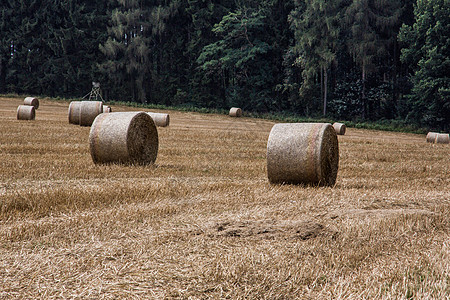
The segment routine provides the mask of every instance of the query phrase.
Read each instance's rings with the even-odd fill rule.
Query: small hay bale
[[[450,139],[449,134],[444,134],[438,133],[435,140],[435,143],[440,144],[448,144],[450,143]]]
[[[103,105],[101,101],[81,101],[80,114],[80,123],[78,123],[82,126],[91,126],[94,120],[97,116],[103,112]]]
[[[81,101],[73,101],[69,103],[68,115],[69,123],[72,124],[79,125],[80,123],[80,117]]]
[[[111,107],[106,105],[103,105],[103,113],[111,113],[112,111]]]
[[[153,120],[149,115],[143,112],[117,112],[113,113],[107,113],[98,115],[94,121],[90,130],[89,141],[91,156],[95,164],[111,163],[134,164],[144,165],[154,163],[156,159],[158,151],[158,133]]]
[[[436,137],[439,134],[435,132],[429,132],[426,137],[426,141],[429,143],[435,143]]]
[[[170,119],[169,114],[159,113],[147,112],[148,115],[152,118],[155,123],[155,125],[161,127],[165,127],[169,125],[170,121]]]
[[[346,125],[342,123],[337,123],[337,122],[332,125],[335,130],[337,135],[345,135],[346,129]]]
[[[17,119],[20,120],[35,120],[35,108],[34,106],[24,105],[19,105],[17,109]]]
[[[338,170],[339,158],[339,154],[337,134],[331,124],[325,123],[281,123],[273,126],[268,139],[267,150],[267,170],[268,178],[271,183],[284,183],[301,184],[299,183],[327,186],[331,186],[335,184]]]
[[[232,117],[240,117],[242,116],[242,112],[241,108],[232,107],[229,112],[229,116]]]
[[[26,97],[24,100],[24,105],[32,106],[37,110],[39,107],[39,100],[37,98],[33,97]]]

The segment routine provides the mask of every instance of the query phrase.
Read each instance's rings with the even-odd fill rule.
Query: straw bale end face
[[[81,101],[73,101],[71,102],[70,102],[68,110],[68,119],[70,124],[80,125],[80,117]]]
[[[267,170],[268,178],[271,183],[308,184],[326,186],[333,186],[336,182],[339,160],[339,153],[337,136],[334,128],[329,123],[283,123],[274,125],[270,133],[267,146]]]
[[[32,97],[26,97],[24,100],[24,105],[32,106],[37,110],[39,107],[39,102],[38,98]]]
[[[232,117],[240,117],[242,116],[242,112],[241,108],[232,107],[229,112],[229,116]]]
[[[112,163],[132,164],[145,165],[155,163],[158,151],[158,133],[154,122],[150,116],[143,112],[118,112],[116,113],[100,114],[95,119],[90,130],[89,141],[91,156],[95,164]]]
[[[24,105],[19,105],[17,109],[17,119],[20,120],[35,120],[35,108],[34,106]]]

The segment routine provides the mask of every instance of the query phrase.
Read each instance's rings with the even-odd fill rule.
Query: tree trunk
[[[325,68],[323,68],[324,80],[324,87],[323,102],[323,116],[326,116],[327,108],[327,92],[328,94],[327,86],[328,78],[327,73],[327,69]]]

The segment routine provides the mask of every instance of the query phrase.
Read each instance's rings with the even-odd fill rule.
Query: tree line
[[[418,126],[443,130],[450,130],[450,0],[201,0],[3,0],[0,5],[0,93],[30,94],[65,97],[81,97],[91,90],[91,81],[101,82],[105,99],[169,105],[220,108],[238,106],[246,110],[260,112],[289,112],[302,116],[324,116],[347,120],[401,119]]]

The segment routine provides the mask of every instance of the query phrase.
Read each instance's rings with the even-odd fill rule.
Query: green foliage
[[[450,1],[446,0],[427,1],[423,0],[418,0],[415,10],[415,22],[412,26],[404,25],[400,31],[399,39],[407,45],[402,52],[402,60],[406,63],[412,66],[412,70],[413,74],[412,79],[413,87],[408,99],[411,110],[408,117],[422,125],[428,125],[434,128],[448,130],[450,129],[450,32]]]

